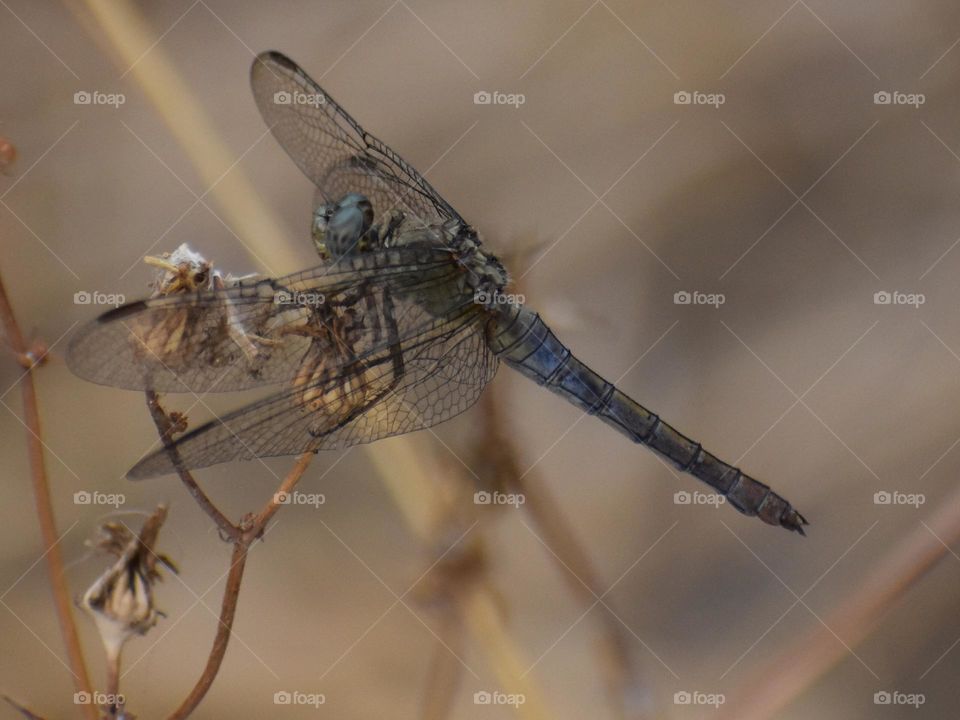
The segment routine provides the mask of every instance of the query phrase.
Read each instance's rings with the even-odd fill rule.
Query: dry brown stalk
[[[914,529],[885,556],[876,563],[853,592],[820,622],[812,621],[812,630],[784,648],[772,662],[766,662],[747,673],[744,681],[731,693],[717,718],[721,720],[759,720],[778,717],[784,709],[827,672],[844,659],[876,629],[881,618],[933,567],[948,554],[957,555],[949,546],[960,541],[960,491],[956,491],[941,504],[940,508],[930,519]],[[842,641],[827,628],[837,629]]]
[[[44,557],[62,637],[67,650],[68,660],[76,692],[91,694],[91,684],[72,611],[72,603],[64,572],[64,566],[52,503],[43,450],[42,430],[34,377],[34,370],[46,360],[46,349],[39,343],[28,346],[21,332],[1,278],[0,279],[0,321],[10,346],[17,360],[24,369],[20,383],[34,498],[42,540],[45,548]],[[95,705],[88,703],[77,706],[91,720],[96,720],[98,714]]]

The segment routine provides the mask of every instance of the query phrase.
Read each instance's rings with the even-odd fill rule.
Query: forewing
[[[285,151],[318,188],[325,202],[332,203],[348,192],[362,192],[371,200],[379,221],[392,209],[399,209],[416,216],[426,225],[438,224],[450,219],[462,220],[458,214],[416,170],[384,143],[366,131],[294,62],[280,53],[270,51],[257,56],[251,70],[251,85],[256,103],[265,121]]]
[[[134,302],[104,314],[77,333],[68,347],[67,362],[73,373],[92,382],[129,389],[149,389],[166,392],[219,392],[237,390],[293,380],[308,352],[317,352],[317,336],[325,323],[333,324],[344,314],[360,292],[375,296],[387,287],[404,293],[413,305],[421,289],[442,287],[448,295],[462,293],[459,267],[449,250],[407,247],[362,254],[281,278],[244,281],[233,287]],[[352,332],[353,342],[371,352],[385,341],[373,318],[360,318]],[[414,313],[402,328],[410,335],[419,332],[416,322],[430,323],[429,316]]]
[[[498,362],[484,338],[485,312],[475,305],[463,305],[457,313],[449,313],[427,325],[420,322],[421,332],[377,353],[366,356],[360,365],[340,367],[340,375],[331,381],[293,387],[198,428],[176,442],[177,452],[185,468],[200,468],[229,461],[297,454],[307,451],[337,449],[430,427],[462,412],[475,403],[483,389],[496,372]],[[166,450],[160,450],[140,461],[127,475],[134,480],[175,472],[176,466]]]

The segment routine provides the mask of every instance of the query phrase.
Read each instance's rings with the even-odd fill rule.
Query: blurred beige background
[[[0,131],[21,155],[13,174],[0,178],[0,269],[25,332],[54,344],[54,359],[38,376],[51,479],[71,587],[79,596],[104,565],[83,546],[112,508],[73,504],[77,490],[123,493],[125,514],[171,505],[160,545],[182,568],[158,588],[166,620],[127,647],[123,689],[138,717],[160,717],[178,705],[199,675],[213,635],[229,550],[174,478],[131,484],[123,474],[157,439],[140,394],[89,385],[68,373],[61,356],[69,332],[105,309],[73,303],[79,290],[143,296],[149,276],[140,258],[188,242],[226,269],[283,273],[315,263],[307,235],[312,188],[266,132],[248,90],[252,54],[274,47],[297,61],[363,124],[414,163],[504,256],[540,243],[512,269],[529,301],[583,360],[712,451],[775,487],[812,521],[806,540],[721,507],[676,505],[674,492],[704,490],[592,418],[577,424],[579,411],[504,368],[493,383],[527,478],[553,495],[594,563],[636,660],[637,708],[655,718],[710,717],[714,709],[675,704],[676,692],[727,693],[758,676],[788,643],[811,632],[950,497],[960,468],[960,289],[960,124],[960,9],[950,2],[586,2],[172,2],[139,4],[159,52],[167,53],[234,155],[222,173],[245,173],[282,222],[297,266],[253,259],[228,228],[194,168],[86,8],[10,0],[1,6]],[[402,596],[446,548],[423,544],[411,530],[362,449],[317,457],[302,487],[326,495],[323,507],[286,507],[250,559],[233,640],[220,676],[195,717],[419,717],[436,641],[434,611]],[[958,714],[960,560],[953,549],[885,614],[874,633],[776,715],[783,718],[944,718]],[[598,656],[599,610],[585,611],[524,509],[482,513],[479,527],[511,631],[554,718],[612,717]],[[0,573],[0,689],[50,718],[72,714],[72,690],[40,557],[16,388],[2,395]],[[277,483],[260,462],[216,467],[197,476],[233,518],[260,505]],[[462,676],[451,718],[510,717],[512,708],[474,705],[473,693],[500,687],[486,656],[468,636],[460,652]],[[453,475],[485,420],[479,406],[413,443]],[[276,707],[275,691],[323,692],[322,707]],[[98,687],[104,672],[93,624],[78,618]],[[520,108],[473,104],[480,90],[525,94]],[[125,94],[121,107],[74,105],[76,91]],[[924,494],[920,508],[874,504],[877,491]],[[925,694],[924,706],[876,706],[879,691]],[[674,304],[677,291],[724,294],[721,307]],[[874,304],[875,292],[922,293],[921,307]],[[922,106],[874,104],[879,91],[924,94]],[[724,94],[721,106],[675,104],[679,91]],[[21,370],[10,360],[0,364],[0,391],[14,385]],[[206,399],[217,413],[245,402],[235,395]],[[189,413],[195,424],[211,416],[198,406]],[[289,459],[266,462],[280,476]],[[830,627],[842,646],[848,628]]]

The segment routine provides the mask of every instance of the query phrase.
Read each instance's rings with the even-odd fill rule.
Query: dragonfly
[[[789,502],[766,485],[708,452],[583,363],[518,296],[505,292],[510,277],[502,264],[481,242],[477,231],[402,157],[362,127],[291,59],[273,50],[257,56],[250,72],[255,103],[277,141],[316,188],[310,236],[321,261],[316,267],[279,278],[251,276],[212,283],[208,263],[166,264],[180,291],[122,305],[100,316],[71,338],[67,359],[72,372],[92,382],[129,389],[198,393],[244,390],[278,384],[267,396],[177,437],[173,453],[163,448],[141,459],[127,474],[135,480],[233,461],[338,449],[436,426],[472,407],[503,362],[713,488],[741,513],[804,534],[805,519]]]

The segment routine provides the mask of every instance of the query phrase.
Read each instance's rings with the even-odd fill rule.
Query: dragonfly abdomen
[[[510,304],[497,307],[495,320],[488,330],[489,345],[507,364],[576,405],[589,414],[595,415],[637,443],[645,445],[669,460],[679,469],[703,481],[725,497],[740,512],[804,534],[803,527],[808,522],[787,501],[764,484],[754,479],[703,449],[702,445],[688,438],[628,396],[575,357],[557,338],[536,313],[520,305]]]

